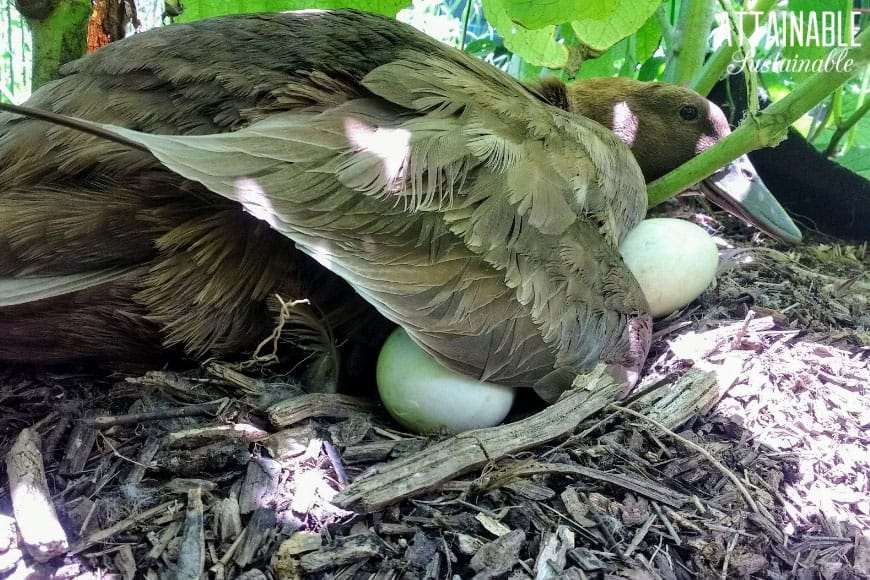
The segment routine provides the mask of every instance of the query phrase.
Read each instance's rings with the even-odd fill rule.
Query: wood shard
[[[484,545],[475,553],[470,562],[471,569],[479,573],[474,578],[494,578],[511,570],[518,561],[520,550],[526,539],[526,533],[518,529],[510,532]]]
[[[280,551],[282,554],[297,555],[317,550],[322,547],[322,538],[320,534],[311,532],[300,531],[294,533],[286,540],[281,544]]]
[[[235,539],[241,532],[242,528],[239,504],[234,493],[218,502],[214,508],[214,520],[216,528],[216,532],[221,541],[225,543]]]
[[[271,434],[262,444],[272,458],[279,460],[292,458],[303,454],[306,450],[311,440],[316,437],[316,432],[312,421],[276,432]]]
[[[271,506],[278,494],[283,469],[280,463],[265,457],[261,457],[251,460],[248,464],[245,478],[242,485],[238,501],[241,514],[248,514],[262,507]]]
[[[283,428],[313,417],[327,417],[344,418],[353,416],[359,413],[369,413],[377,409],[377,405],[372,401],[345,395],[318,393],[313,393],[295,397],[278,402],[267,409],[267,413],[271,422],[275,427]]]
[[[97,432],[94,428],[83,421],[79,421],[74,427],[70,435],[64,456],[58,469],[61,474],[77,474],[83,471],[88,460],[92,455],[92,448],[96,440]]]
[[[564,572],[567,561],[567,552],[574,548],[574,532],[566,526],[560,524],[554,532],[544,532],[541,542],[541,547],[535,562],[535,580],[543,580],[556,577]]]
[[[190,429],[171,433],[166,437],[166,442],[170,448],[190,449],[231,439],[237,439],[245,443],[251,443],[264,440],[269,437],[268,433],[251,425],[242,423],[220,425]]]
[[[182,538],[177,561],[176,580],[198,580],[202,577],[205,567],[205,537],[202,492],[201,488],[194,488],[189,490],[187,498],[187,508]]]
[[[265,508],[261,508],[254,511],[242,535],[242,541],[233,555],[233,561],[238,565],[243,568],[250,564],[256,557],[259,550],[273,538],[275,532],[276,516],[273,510]]]
[[[28,553],[39,562],[45,562],[67,551],[69,547],[68,538],[58,519],[48,488],[40,445],[40,436],[34,429],[23,429],[5,458],[13,510],[22,542]]]
[[[132,549],[129,544],[127,544],[120,546],[112,561],[121,573],[123,580],[134,580],[137,568],[136,562],[133,553]]]
[[[332,544],[316,551],[301,555],[299,561],[302,568],[306,573],[318,572],[329,568],[347,565],[363,559],[366,559],[383,554],[384,548],[383,542],[372,534],[359,534],[335,540]]]
[[[669,428],[674,428],[684,423],[693,417],[706,412],[719,400],[721,395],[718,384],[716,374],[712,372],[691,369],[668,389],[668,394],[662,397],[660,392],[655,391],[638,399],[633,407],[650,418],[663,424]]]
[[[77,554],[87,549],[97,543],[104,541],[116,534],[120,533],[129,529],[140,522],[168,514],[176,514],[182,505],[181,501],[173,500],[138,513],[104,529],[95,532],[82,539],[70,549],[70,554]]]

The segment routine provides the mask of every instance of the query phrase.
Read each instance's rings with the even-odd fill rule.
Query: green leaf
[[[596,58],[585,60],[582,64],[577,78],[580,79],[618,76],[621,69],[626,59],[628,44],[628,40],[624,39]]]
[[[641,81],[652,81],[660,78],[664,71],[667,60],[663,57],[653,57],[644,62],[637,74],[637,79]]]
[[[525,0],[501,0],[505,11],[511,22],[527,29],[539,29],[549,26],[570,22],[580,42],[596,50],[605,50],[620,40],[634,33],[645,24],[660,4],[660,0],[584,0],[555,1]],[[658,44],[658,38],[648,39],[652,43]],[[648,34],[655,34],[655,30],[650,30]]]
[[[662,31],[658,20],[654,14],[647,19],[647,20],[636,33],[636,53],[635,58],[638,63],[643,63],[652,57],[660,44],[662,36]]]
[[[870,179],[870,147],[862,145],[857,145],[850,148],[846,154],[840,157],[835,157],[834,160],[843,166],[867,179]]]
[[[568,58],[568,49],[555,38],[556,27],[551,25],[535,30],[529,30],[514,22],[506,9],[505,0],[483,0],[483,6],[486,19],[504,38],[505,47],[532,64],[549,68],[559,69],[564,67]]]
[[[538,29],[550,25],[557,25],[579,18],[596,18],[603,19],[611,17],[615,9],[605,0],[570,0],[566,1],[552,0],[503,0],[503,7],[513,21],[528,29]]]
[[[377,13],[393,17],[403,8],[410,4],[410,0],[184,0],[184,13],[175,18],[175,22],[188,22],[220,15],[263,12],[283,11],[299,9],[325,9],[354,8],[368,12]]]
[[[479,57],[483,57],[495,52],[498,46],[494,41],[488,38],[481,38],[468,43],[465,47],[465,52]]]
[[[590,0],[585,2],[583,11],[576,14],[571,18],[571,25],[578,39],[584,44],[596,50],[605,50],[616,43],[639,30],[654,13],[661,0],[618,0],[614,2],[610,0]]]

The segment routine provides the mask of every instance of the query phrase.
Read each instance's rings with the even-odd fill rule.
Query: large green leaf
[[[662,0],[579,0],[557,1],[521,0],[500,0],[504,10],[512,23],[517,24],[527,29],[540,29],[569,22],[581,43],[596,50],[605,50],[620,40],[636,32],[654,12]]]
[[[220,15],[261,12],[269,12],[316,8],[323,9],[354,8],[368,12],[377,13],[389,16],[394,16],[403,8],[410,4],[410,0],[185,0],[183,13],[174,20],[178,22],[187,22]]]
[[[505,47],[532,64],[545,67],[558,69],[564,67],[568,58],[568,51],[566,47],[557,41],[555,35],[556,27],[551,25],[534,30],[530,30],[514,22],[512,16],[508,11],[505,0],[483,0],[483,6],[486,19],[503,37]]]
[[[536,29],[551,25],[558,25],[579,18],[591,17],[606,18],[612,15],[616,7],[610,7],[608,2],[599,0],[573,0],[551,1],[529,0],[503,0],[502,5],[513,21],[528,29]]]
[[[661,0],[589,0],[584,2],[584,9],[571,18],[571,25],[578,39],[585,45],[597,50],[605,50],[619,41],[639,30],[654,13]]]

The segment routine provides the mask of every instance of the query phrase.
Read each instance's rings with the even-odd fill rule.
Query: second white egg
[[[718,252],[714,239],[701,228],[688,221],[670,218],[651,218],[643,221],[625,237],[620,247],[620,252],[627,266],[637,280],[650,306],[651,314],[655,317],[667,315],[689,304],[708,288],[714,279],[718,264]]]

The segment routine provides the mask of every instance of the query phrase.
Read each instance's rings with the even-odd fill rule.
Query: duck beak
[[[787,243],[796,244],[802,242],[802,234],[790,217],[762,181],[746,155],[743,155],[701,182],[701,189],[709,200],[727,211],[749,223],[754,225],[767,234]]]

